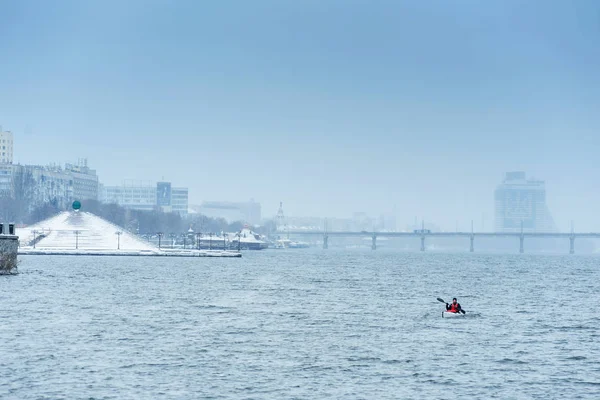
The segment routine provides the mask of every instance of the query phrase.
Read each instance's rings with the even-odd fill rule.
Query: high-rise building
[[[85,163],[78,166],[67,164],[64,169],[57,165],[49,165],[45,166],[35,165],[7,164],[0,163],[0,195],[9,197],[20,203],[24,210],[31,211],[36,208],[47,203],[52,204],[61,209],[68,207],[73,200],[98,199],[98,179],[94,170],[89,169]]]
[[[156,185],[156,205],[164,212],[174,212],[178,213],[183,217],[187,216],[188,212],[188,188],[180,187],[173,187],[170,182],[158,182]]]
[[[545,182],[539,180],[527,179],[524,171],[506,173],[505,178],[495,191],[495,230],[498,232],[520,232],[522,228],[524,232],[553,232],[556,230],[551,216],[546,203],[546,197]]]
[[[8,164],[0,164],[0,196],[12,196],[12,188],[13,166]]]
[[[4,131],[0,125],[0,164],[13,164],[13,144],[14,140],[13,137],[13,133],[9,131]]]
[[[13,165],[12,178],[12,196],[19,201],[25,202],[29,211],[44,204],[50,203],[61,209],[67,208],[73,200],[73,181],[72,177],[59,167],[51,166],[21,165]]]
[[[100,201],[104,203],[113,203],[131,209],[149,211],[159,209],[164,212],[177,212],[183,217],[187,216],[188,212],[188,188],[172,187],[170,182],[159,182],[155,184],[146,182],[132,181],[126,181],[120,186],[105,186],[101,185]]]
[[[379,222],[377,228],[377,230],[383,231],[394,232],[398,229],[397,228],[396,216],[392,214],[387,213],[385,214],[381,214],[379,218]]]
[[[95,170],[88,168],[87,159],[80,159],[77,164],[65,164],[65,172],[73,178],[73,195],[74,199],[81,200],[91,199],[95,200],[99,200],[99,186],[98,177]]]
[[[104,203],[117,204],[123,207],[131,209],[140,210],[151,211],[155,209],[157,204],[157,186],[147,182],[127,180],[120,186],[103,186],[100,195],[100,201]]]
[[[188,188],[178,187],[173,187],[171,196],[171,207],[173,212],[177,212],[183,217],[187,216],[188,212]]]

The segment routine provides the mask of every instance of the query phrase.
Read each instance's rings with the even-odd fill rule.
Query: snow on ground
[[[189,257],[241,257],[240,253],[228,251],[208,250],[199,250],[159,249],[154,245],[91,213],[75,211],[65,211],[53,217],[28,227],[19,229],[17,233],[20,243],[19,254],[26,255],[87,255],[110,256],[166,256]],[[34,237],[36,238],[35,249],[33,245]],[[120,236],[116,232],[120,232]]]
[[[34,236],[39,239],[35,245],[37,249],[47,249],[64,250],[68,249],[91,250],[115,250],[132,251],[159,252],[158,248],[117,226],[91,213],[74,211],[65,211],[55,216],[28,227],[19,229],[17,233],[20,239],[20,248],[26,248],[33,247]],[[122,232],[119,238],[116,232]],[[45,236],[39,240],[40,235]]]

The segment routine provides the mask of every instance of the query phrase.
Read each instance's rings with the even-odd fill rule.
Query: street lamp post
[[[240,232],[238,234],[238,252],[241,252],[241,229]]]
[[[197,234],[196,232],[197,248],[199,251],[201,248],[200,244],[201,238],[201,234],[199,231]]]
[[[209,233],[209,250],[212,250],[212,239],[213,233],[211,233],[213,232]]]
[[[159,241],[159,250],[161,247],[161,241],[163,234],[162,232],[158,232],[157,234]]]
[[[80,233],[80,231],[79,230],[75,230],[74,232],[76,236],[76,249],[78,249],[78,237]]]
[[[120,237],[122,233],[121,231],[118,231],[114,233],[117,235],[118,239],[118,245],[117,249],[120,249]]]
[[[33,235],[33,247],[35,250],[36,246],[36,234],[39,232],[36,230],[34,230],[32,231]]]

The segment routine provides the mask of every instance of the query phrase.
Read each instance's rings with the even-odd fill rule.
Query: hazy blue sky
[[[452,230],[458,218],[465,229],[472,217],[480,227],[481,214],[486,214],[486,227],[491,230],[493,219],[493,190],[507,170],[522,170],[547,182],[548,202],[560,228],[566,229],[572,217],[578,229],[600,230],[600,2],[593,0],[564,1],[462,0],[418,1],[296,0],[246,1],[0,1],[0,124],[16,134],[15,159],[22,163],[66,162],[86,156],[105,184],[119,184],[123,179],[166,180],[189,187],[191,203],[217,199],[261,201],[264,215],[275,214],[280,199],[289,215],[347,216],[354,211],[396,212],[402,225],[422,216]]]

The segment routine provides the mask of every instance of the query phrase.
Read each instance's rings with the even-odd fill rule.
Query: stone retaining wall
[[[18,239],[18,237],[13,235],[0,235],[0,274],[15,273],[17,268]]]

